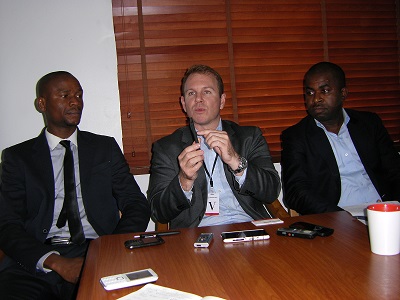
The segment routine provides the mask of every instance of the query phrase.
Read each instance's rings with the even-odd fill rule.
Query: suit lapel
[[[318,152],[320,156],[324,159],[328,166],[333,176],[339,176],[339,172],[335,156],[332,149],[328,139],[325,133],[321,128],[317,126],[313,118],[309,117],[307,125],[307,129],[309,138],[309,142],[312,149],[309,150],[313,151]]]
[[[45,136],[45,131],[43,130],[36,140],[32,147],[32,160],[33,168],[36,172],[35,176],[38,183],[43,185],[46,194],[49,201],[44,201],[43,204],[46,205],[50,205],[51,209],[50,211],[54,211],[54,206],[55,188],[53,168],[51,158],[50,152],[47,140]]]
[[[82,194],[84,194],[84,190],[85,184],[81,184],[85,181],[90,179],[91,172],[93,163],[94,154],[96,150],[96,147],[88,136],[83,134],[78,130],[77,139],[78,143],[79,168]]]
[[[33,163],[35,166],[35,170],[37,170],[37,176],[44,178],[39,182],[44,182],[47,191],[51,192],[52,195],[54,195],[54,178],[53,169],[50,152],[47,140],[44,131],[38,136],[36,143],[33,145],[32,158]]]
[[[347,127],[355,148],[360,158],[364,165],[364,166],[369,165],[364,162],[368,161],[367,157],[367,153],[369,153],[365,150],[369,149],[369,144],[371,141],[367,134],[365,136],[364,133],[365,129],[355,116],[353,115],[351,111],[346,110],[350,118],[350,120],[347,126]]]

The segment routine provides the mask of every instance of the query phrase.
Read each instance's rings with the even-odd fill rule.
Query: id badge
[[[208,195],[206,210],[205,215],[210,216],[220,215],[219,214],[219,193],[217,192],[209,192]]]

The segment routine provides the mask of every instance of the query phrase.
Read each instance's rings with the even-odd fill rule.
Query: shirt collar
[[[343,115],[344,119],[344,123],[347,127],[348,122],[349,124],[350,118],[344,108],[342,108]],[[318,120],[314,119],[316,123],[317,126],[321,128],[326,129],[324,125],[320,122]]]
[[[222,120],[220,119],[217,127],[216,130],[222,131]]]
[[[49,132],[48,131],[46,127],[45,134],[50,150],[54,150],[57,146],[61,140],[70,140],[77,148],[77,128],[71,136],[65,139],[63,139],[54,135]]]

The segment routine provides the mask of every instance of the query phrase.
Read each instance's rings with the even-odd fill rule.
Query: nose
[[[201,93],[196,93],[195,101],[198,102],[202,102],[203,101]]]
[[[322,102],[323,99],[321,97],[321,93],[316,92],[314,96],[313,102],[316,103]]]
[[[80,101],[81,103],[81,98],[79,98],[74,96],[70,96],[69,99],[69,105],[71,106],[75,105],[79,105]]]

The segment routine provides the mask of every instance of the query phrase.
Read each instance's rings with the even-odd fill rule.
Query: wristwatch
[[[235,174],[237,174],[241,172],[247,168],[248,164],[247,160],[245,160],[247,159],[241,156],[239,156],[239,164],[237,169],[236,170],[232,170],[229,166],[230,171]]]

